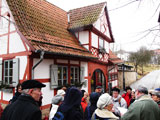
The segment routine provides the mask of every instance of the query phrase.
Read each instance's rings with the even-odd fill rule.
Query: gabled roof
[[[108,13],[107,8],[107,4],[108,3],[104,2],[102,3],[91,5],[84,7],[79,8],[71,10],[68,13],[69,24],[68,28],[69,30],[74,32],[86,30],[89,30],[101,37],[105,40],[109,42],[110,44],[110,42],[114,42],[114,40],[111,29]],[[94,23],[97,21],[101,14],[102,10],[105,10],[106,14],[106,18],[108,23],[109,31],[111,39],[100,31],[95,27],[94,28]]]
[[[113,64],[117,64],[125,62],[119,58],[110,50],[109,51],[109,62],[110,60]]]
[[[69,28],[70,29],[79,28],[85,26],[91,25],[92,24],[96,21],[97,21],[98,18],[102,10],[106,4],[106,2],[102,2],[104,3],[101,3],[93,5],[88,6],[75,9],[69,11],[68,13],[70,21]]]
[[[94,58],[94,56],[86,49],[80,45],[78,41],[67,29],[68,27],[67,12],[48,2],[44,0],[6,0],[8,4],[13,16],[17,26],[19,30],[29,43],[36,50],[44,50],[44,51],[66,55],[72,55],[76,56]]]

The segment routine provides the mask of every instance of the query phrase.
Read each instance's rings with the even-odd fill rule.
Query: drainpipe
[[[111,87],[110,75],[109,73],[113,68],[114,70],[115,66],[111,68],[108,70],[108,81],[109,85],[108,83],[109,89],[109,93],[111,96],[111,89],[112,85]]]
[[[42,62],[44,58],[44,53],[46,52],[42,51],[41,51],[40,55],[40,59],[39,60],[32,68],[32,79],[34,79],[34,69]],[[36,52],[38,52],[37,50]]]

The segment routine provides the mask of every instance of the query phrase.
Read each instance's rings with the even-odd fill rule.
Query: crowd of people
[[[44,119],[55,120],[160,120],[160,88],[158,88],[153,91],[149,92],[147,88],[143,86],[138,86],[137,90],[132,90],[131,86],[126,87],[125,92],[123,92],[118,88],[112,88],[112,95],[105,93],[101,86],[97,86],[94,92],[90,93],[90,95],[87,91],[79,89],[74,86],[68,88],[65,86],[58,90],[56,95],[52,98],[52,102],[50,110],[49,117]],[[15,94],[5,109],[1,111],[2,115],[0,116],[0,120],[42,120],[42,114],[40,108],[42,101],[42,94],[41,89],[46,85],[34,80],[29,80],[22,83],[23,84],[18,84],[17,89]]]

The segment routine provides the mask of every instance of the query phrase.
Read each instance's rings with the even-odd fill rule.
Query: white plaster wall
[[[8,33],[8,22],[9,24],[8,20],[4,19],[6,18],[1,17],[0,24],[0,35],[7,33]],[[6,17],[7,19],[9,18],[7,17]]]
[[[78,32],[75,33],[76,38],[78,38]]]
[[[55,63],[54,62],[54,61],[50,59],[45,59],[35,68],[34,73],[34,78],[37,79],[45,79],[48,78],[46,79],[50,78],[50,65]],[[38,59],[34,59],[33,61],[33,65],[34,65],[40,60]]]
[[[9,101],[13,96],[13,93],[3,92],[3,100]]]
[[[58,59],[57,58],[57,63],[64,63],[68,64],[68,60]]]
[[[100,31],[100,19],[98,19],[93,25],[94,27]]]
[[[2,2],[2,8],[1,12],[2,16],[4,13],[8,12],[8,6],[6,4],[6,0],[1,0]]]
[[[88,50],[89,50],[89,45],[82,45]]]
[[[42,88],[42,97],[43,95],[42,103],[42,107],[44,105],[51,104],[52,99],[54,95],[54,91],[50,89],[50,83],[42,83],[46,85],[46,87],[44,88]]]
[[[9,47],[9,53],[15,53],[23,51],[25,51],[25,48],[19,35],[17,34],[19,33],[12,33],[14,34],[10,34]]]
[[[92,33],[91,35],[92,35],[91,39],[92,37],[92,46],[98,48],[98,36],[96,34]]]
[[[7,54],[7,42],[8,44],[7,40],[8,42],[8,37],[6,36],[2,36],[4,37],[0,37],[0,54]]]
[[[105,43],[105,48],[107,52],[108,54],[109,52],[109,44],[106,40]]]
[[[19,66],[20,64],[19,75],[19,79],[21,79],[22,80],[27,66],[27,56],[19,56],[15,57],[20,59],[20,63]]]
[[[71,60],[70,63],[71,64],[79,65],[79,61],[75,61]]]
[[[89,32],[87,31],[81,31],[83,32],[79,32],[79,40],[81,44],[88,44],[89,42]]]

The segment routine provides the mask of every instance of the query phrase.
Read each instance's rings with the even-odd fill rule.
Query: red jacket
[[[81,103],[82,109],[83,107],[83,112],[85,112],[85,110],[88,104],[86,100],[87,99],[82,98]]]
[[[126,100],[127,104],[127,107],[129,107],[131,99],[133,99],[130,97],[132,96],[127,93],[125,93],[121,96]]]

